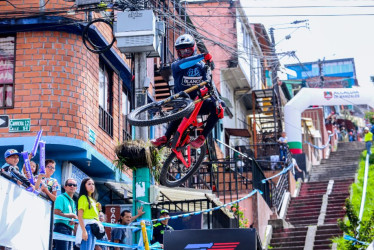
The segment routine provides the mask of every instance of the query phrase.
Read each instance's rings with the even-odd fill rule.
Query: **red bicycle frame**
[[[210,97],[210,95],[207,95],[208,91],[208,88],[204,86],[203,88],[199,89],[200,93],[200,96],[197,96],[194,101],[195,103],[195,107],[193,111],[189,117],[184,117],[175,134],[174,137],[171,149],[176,155],[177,158],[182,162],[185,167],[189,168],[191,165],[191,148],[189,144],[190,140],[190,135],[188,135],[181,141],[182,136],[186,130],[190,125],[197,127],[203,126],[203,122],[197,122],[197,116],[202,106],[204,100]],[[182,151],[185,145],[187,145],[187,163],[183,156],[182,152],[177,149],[182,147]]]

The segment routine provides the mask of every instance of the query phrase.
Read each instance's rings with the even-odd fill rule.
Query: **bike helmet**
[[[175,43],[175,47],[177,51],[179,59],[180,58],[184,58],[189,57],[196,54],[196,44],[195,40],[192,35],[186,34],[182,34],[184,35],[179,36],[176,41]]]

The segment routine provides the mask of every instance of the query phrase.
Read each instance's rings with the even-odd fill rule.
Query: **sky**
[[[273,0],[240,0],[248,16],[251,23],[263,23],[268,32],[270,27],[275,28],[274,34],[276,45],[276,52],[296,51],[297,56],[301,62],[311,62],[325,59],[330,60],[344,58],[354,58],[356,70],[356,75],[360,86],[367,86],[371,85],[370,76],[374,76],[374,28],[374,1],[353,0],[326,0],[322,1],[318,0],[300,0],[296,1],[282,0],[277,1]],[[297,59],[286,56],[280,59],[282,64],[289,64],[298,63]],[[296,24],[289,24],[296,20],[304,20],[308,19],[308,28],[304,27],[306,23]],[[307,16],[309,15],[341,15],[339,16]],[[318,8],[309,6],[334,6]],[[284,39],[288,34],[292,34],[290,39]],[[346,14],[360,14],[360,16],[350,16]],[[295,8],[295,6],[304,6],[301,8]],[[303,16],[290,16],[292,15],[305,15]],[[352,7],[354,6],[366,6],[364,7]],[[286,16],[276,16],[278,15],[288,15]]]

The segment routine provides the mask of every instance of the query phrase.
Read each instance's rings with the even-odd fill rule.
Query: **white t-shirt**
[[[278,141],[282,143],[287,143],[288,139],[287,137],[280,137]]]

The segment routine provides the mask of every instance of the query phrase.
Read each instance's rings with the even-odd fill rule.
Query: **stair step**
[[[302,236],[285,237],[279,238],[272,238],[271,241],[271,245],[279,244],[281,245],[285,245],[285,243],[291,243],[296,241],[297,242],[305,242],[306,235],[304,235]]]
[[[292,246],[299,247],[303,247],[304,249],[305,241],[305,240],[302,241],[286,242],[282,243],[284,242],[278,243],[275,242],[270,244],[272,245],[271,246],[275,248],[273,249],[277,249],[277,247],[294,247]],[[305,237],[303,238],[305,239]]]

